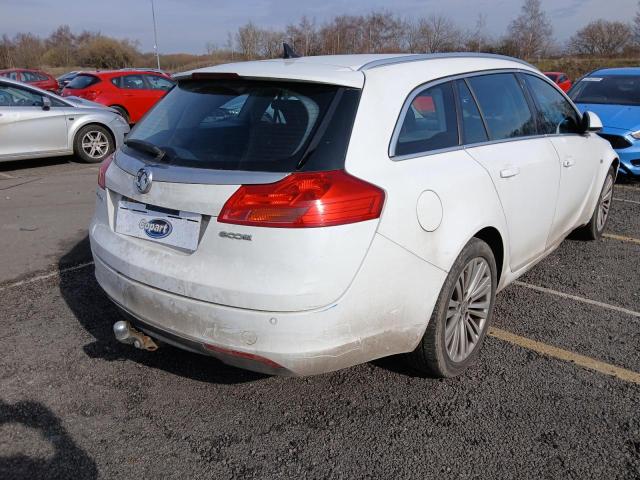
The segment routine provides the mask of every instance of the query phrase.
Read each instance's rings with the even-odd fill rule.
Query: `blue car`
[[[604,127],[599,134],[609,141],[618,154],[621,162],[619,175],[631,179],[640,180],[640,68],[613,68],[596,70],[581,78],[568,93],[570,97],[582,112],[591,111],[597,114],[602,121]]]

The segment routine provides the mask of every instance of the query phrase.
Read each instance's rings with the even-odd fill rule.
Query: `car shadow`
[[[233,384],[257,381],[269,376],[229,366],[214,358],[189,352],[164,344],[155,353],[136,349],[132,346],[119,343],[114,337],[112,329],[113,323],[121,318],[119,311],[108,298],[95,279],[93,266],[89,266],[61,275],[59,286],[60,294],[81,326],[94,337],[94,341],[83,346],[84,352],[91,358],[109,361],[133,361],[149,367],[201,382],[225,384]],[[88,236],[86,236],[61,257],[58,263],[60,272],[92,260]]]
[[[73,164],[90,165],[85,163],[73,155],[67,155],[69,156],[51,157],[8,161],[0,163],[0,171],[14,171],[58,165],[69,164]]]
[[[42,439],[50,444],[54,452],[53,456],[41,458],[35,458],[19,453],[6,456],[0,454],[0,478],[16,480],[55,478],[94,479],[98,477],[97,467],[95,461],[75,443],[61,423],[58,417],[45,406],[38,402],[26,401],[9,404],[0,399],[0,426],[11,424],[19,424],[27,428],[33,429],[39,432]]]

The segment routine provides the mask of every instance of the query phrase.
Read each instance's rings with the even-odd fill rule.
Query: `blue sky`
[[[305,14],[319,23],[337,14],[358,14],[375,9],[386,9],[402,17],[408,18],[435,13],[448,16],[462,27],[473,28],[479,13],[486,15],[487,32],[495,37],[503,33],[510,20],[518,14],[521,0],[313,0],[238,0],[232,1],[210,0],[155,0],[160,50],[164,52],[204,53],[207,41],[222,45],[226,41],[227,33],[250,20],[262,26],[281,28]],[[74,31],[91,30],[118,37],[128,37],[139,41],[142,49],[147,52],[153,48],[153,37],[150,0],[0,0],[0,33],[12,35],[20,31],[28,31],[41,35],[47,35],[60,24],[69,24]],[[638,5],[636,0],[542,0],[543,6],[552,22],[555,37],[561,41],[566,40],[577,29],[595,19],[631,21]]]

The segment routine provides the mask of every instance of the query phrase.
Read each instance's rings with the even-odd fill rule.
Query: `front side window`
[[[152,89],[157,90],[168,90],[172,88],[173,82],[163,77],[154,75],[147,75],[146,78],[150,85]]]
[[[539,132],[543,134],[579,133],[580,119],[576,111],[566,99],[553,87],[543,80],[532,75],[525,75],[525,81],[534,99],[538,111],[537,120]]]
[[[611,104],[635,106],[640,106],[640,76],[634,75],[595,75],[584,78],[571,90],[570,95],[571,99],[576,103],[591,104]]]
[[[167,152],[162,162],[198,168],[259,171],[288,172],[299,170],[322,170],[342,168],[359,98],[360,90],[320,84],[274,81],[242,80],[189,80],[181,82],[167,94],[131,132],[127,139],[142,140],[152,144]]]
[[[526,100],[522,88],[513,74],[509,73],[501,73],[470,77],[468,81],[474,92],[485,119],[491,140],[502,140],[529,136],[537,134],[534,118]]]
[[[462,79],[456,82],[461,111],[462,123],[462,136],[464,144],[473,144],[487,141],[488,138],[485,127],[476,103],[466,83]]]
[[[398,156],[420,153],[457,146],[459,142],[456,112],[453,90],[451,81],[428,88],[417,95],[410,104],[403,118],[396,143],[394,154]]]
[[[9,72],[5,72],[1,74],[0,75],[4,77],[8,78],[12,80],[18,80],[18,73],[15,71],[11,71]]]
[[[0,106],[5,107],[34,107],[32,106],[42,107],[43,105],[42,95],[30,91],[25,89],[7,85],[0,85]]]

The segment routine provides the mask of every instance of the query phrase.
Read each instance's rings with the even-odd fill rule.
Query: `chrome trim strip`
[[[453,52],[451,53],[414,54],[376,60],[367,63],[361,66],[357,71],[364,71],[384,66],[411,62],[431,60],[436,59],[459,58],[480,58],[502,60],[507,60],[525,65],[538,71],[536,67],[525,61],[517,58],[495,54],[468,52]]]
[[[229,170],[218,170],[171,165],[144,161],[126,154],[122,150],[118,150],[114,160],[116,165],[128,173],[135,176],[138,170],[145,167],[152,170],[154,182],[162,182],[192,184],[225,185],[258,184],[274,183],[283,179],[290,174],[286,172],[268,172]]]

